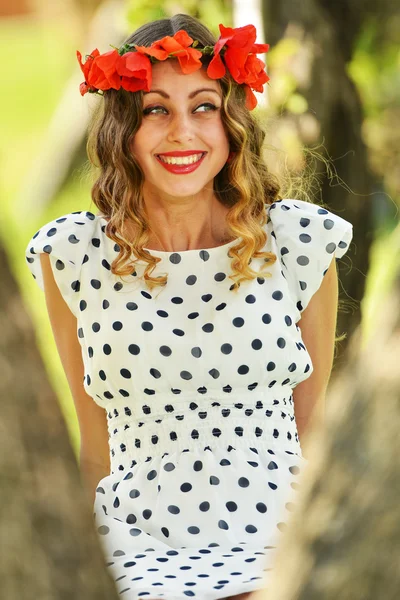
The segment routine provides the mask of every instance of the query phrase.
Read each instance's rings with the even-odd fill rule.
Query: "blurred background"
[[[99,98],[79,93],[79,84],[83,79],[76,57],[76,49],[87,55],[96,47],[104,53],[145,22],[183,12],[199,18],[219,37],[218,25],[237,27],[252,23],[258,31],[257,43],[270,43],[270,51],[264,56],[270,80],[255,112],[266,128],[265,156],[271,170],[293,182],[286,197],[301,197],[324,205],[354,224],[354,237],[349,252],[338,264],[340,287],[338,334],[348,334],[338,345],[335,374],[346,360],[346,347],[356,332],[363,347],[373,335],[376,315],[384,297],[398,277],[400,258],[400,171],[399,164],[400,132],[400,49],[397,37],[400,26],[400,13],[393,0],[343,0],[334,3],[329,0],[279,0],[108,0],[0,0],[0,45],[2,88],[0,99],[0,231],[3,256],[3,277],[14,278],[23,304],[30,317],[33,335],[25,340],[25,352],[29,354],[33,343],[44,361],[43,377],[47,377],[60,402],[75,453],[79,453],[79,431],[74,406],[52,335],[43,294],[26,267],[24,251],[31,236],[46,222],[70,212],[85,210],[97,212],[90,195],[90,183],[85,171],[86,155],[86,129],[90,115]],[[5,288],[3,309],[10,310]]]

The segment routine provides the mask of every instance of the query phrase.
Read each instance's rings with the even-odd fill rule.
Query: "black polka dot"
[[[129,531],[130,535],[134,537],[140,536],[142,532],[141,529],[137,528],[131,528]]]
[[[196,534],[200,533],[200,529],[196,526],[189,526],[188,528],[188,532],[191,534]]]
[[[280,291],[274,291],[272,294],[272,298],[275,300],[279,301],[282,300],[283,296],[282,292]]]
[[[171,462],[169,462],[164,465],[164,470],[168,472],[173,471],[175,469],[175,465]]]
[[[168,508],[168,510],[170,513],[175,515],[180,513],[180,508],[178,506],[174,505],[169,505]]]
[[[308,265],[309,263],[310,262],[308,257],[304,255],[301,255],[297,257],[297,264],[303,267]]]
[[[244,319],[241,317],[235,317],[232,322],[235,327],[242,327],[244,324]]]
[[[327,247],[325,248],[327,253],[332,254],[336,249],[336,244],[333,242],[331,242],[325,246]]]
[[[160,346],[159,350],[161,355],[168,357],[171,356],[172,352],[172,350],[169,346],[165,345],[161,346]]]
[[[189,492],[192,488],[192,484],[188,483],[190,482],[184,482],[180,487],[181,491],[184,492]]]
[[[312,239],[310,235],[305,233],[301,234],[300,233],[299,238],[300,242],[305,243],[310,243]]]
[[[240,477],[238,481],[239,486],[243,488],[248,487],[250,484],[249,480],[245,477]]]
[[[137,517],[135,515],[131,514],[129,514],[126,519],[126,522],[129,524],[135,524],[137,521]]]
[[[169,259],[172,264],[179,264],[181,261],[181,257],[179,253],[172,253]]]
[[[232,349],[232,345],[228,343],[226,343],[221,345],[221,351],[222,353],[227,355],[231,353],[233,348]]]

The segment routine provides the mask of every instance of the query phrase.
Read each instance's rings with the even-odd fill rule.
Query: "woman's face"
[[[143,119],[131,146],[132,152],[144,173],[145,179],[143,191],[149,193],[155,198],[192,198],[207,188],[209,194],[213,189],[213,180],[225,164],[229,154],[229,142],[222,123],[221,114],[222,96],[219,83],[209,78],[204,67],[189,75],[183,74],[177,60],[168,59],[152,65],[152,81],[151,92],[143,92]],[[188,173],[175,173],[165,168],[156,155],[179,151],[190,151],[194,154],[205,152],[205,157],[201,159],[197,168]]]

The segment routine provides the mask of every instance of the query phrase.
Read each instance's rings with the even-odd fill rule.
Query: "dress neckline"
[[[205,248],[203,247],[195,249],[182,250],[168,251],[160,250],[156,250],[144,247],[143,249],[151,253],[160,255],[167,256],[175,254],[186,254],[203,252],[205,251],[209,253],[211,252],[214,253],[217,251],[223,252],[221,251],[227,250],[236,243],[242,239],[239,237],[225,244],[209,248]],[[104,216],[98,215],[99,218],[107,223],[108,221]]]
[[[181,250],[169,251],[149,249],[150,248],[143,247],[143,249],[148,251],[152,253],[155,253],[163,255],[182,254],[186,254],[203,252],[205,251],[210,252],[221,251],[228,248],[238,242],[240,238],[237,238],[225,244],[209,248],[205,248],[203,247],[195,249]]]

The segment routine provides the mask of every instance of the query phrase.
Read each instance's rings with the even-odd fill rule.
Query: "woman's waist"
[[[212,399],[207,402],[180,401],[163,405],[152,403],[151,407],[144,404],[142,413],[137,406],[133,407],[128,406],[118,407],[108,411],[107,418],[108,428],[110,437],[127,432],[127,436],[131,437],[135,434],[157,434],[159,430],[179,428],[181,432],[195,427],[202,430],[208,430],[211,424],[225,426],[228,421],[230,425],[253,427],[257,429],[262,421],[267,429],[276,424],[282,425],[282,421],[294,421],[294,406],[292,394],[288,398],[270,401],[256,400],[252,403],[244,401],[232,401]]]
[[[109,422],[110,448],[110,456],[113,467],[122,470],[131,466],[132,462],[140,462],[154,456],[187,450],[196,450],[210,446],[243,448],[254,447],[267,448],[280,447],[298,452],[300,449],[296,423],[293,408],[277,406],[255,410],[248,407],[239,408],[223,406],[215,406],[206,410],[201,409],[189,412],[183,411],[173,415],[162,415],[155,419],[150,418],[139,420],[120,417]]]
[[[110,430],[115,426],[134,421],[139,423],[151,421],[156,422],[171,416],[178,420],[183,420],[184,416],[195,414],[201,419],[205,419],[212,415],[226,417],[230,415],[250,417],[254,415],[272,418],[280,410],[287,413],[294,413],[293,390],[287,386],[282,386],[276,389],[265,389],[257,392],[243,391],[238,391],[227,393],[208,393],[202,396],[198,393],[185,393],[174,395],[171,391],[148,396],[142,392],[125,398],[114,398],[105,406]]]

